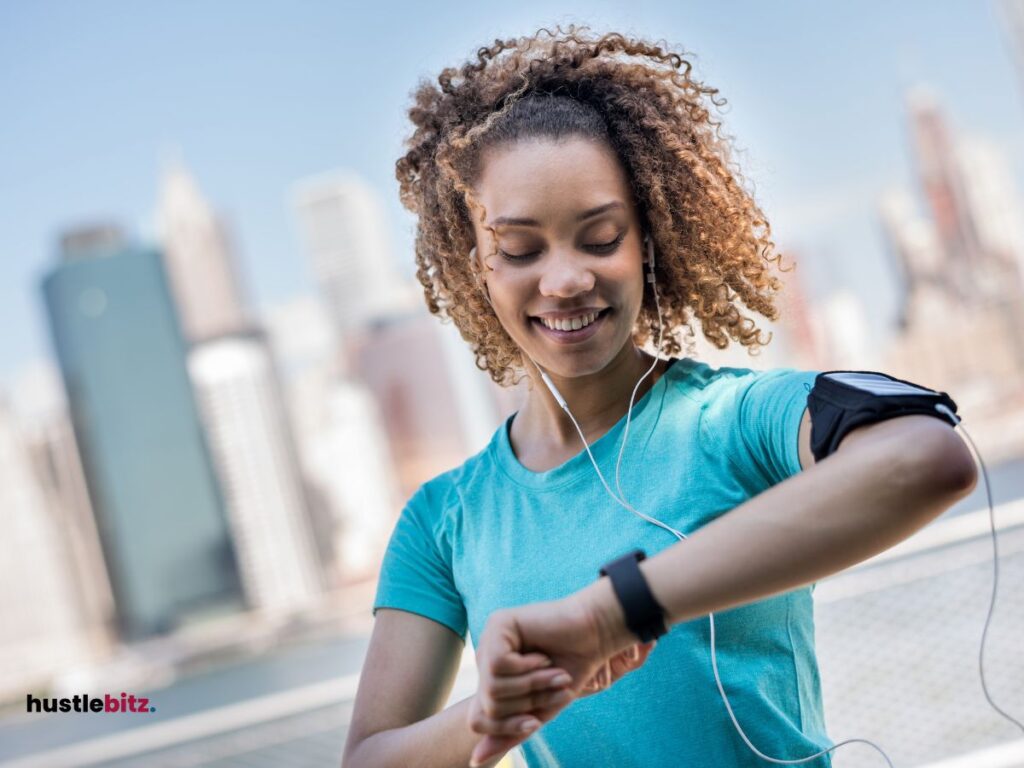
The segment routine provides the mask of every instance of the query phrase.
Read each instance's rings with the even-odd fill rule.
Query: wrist
[[[597,636],[602,655],[607,658],[636,644],[639,640],[626,625],[624,613],[609,578],[605,576],[576,593],[582,607]]]

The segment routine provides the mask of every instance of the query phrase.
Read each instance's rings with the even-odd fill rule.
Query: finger
[[[630,672],[640,667],[645,663],[653,648],[653,644],[639,644],[635,646],[635,653],[625,652],[615,657],[611,661],[611,681],[614,682]]]
[[[496,699],[503,699],[521,697],[537,691],[563,687],[571,684],[572,678],[563,670],[559,668],[545,668],[522,675],[496,677],[491,680],[487,690],[489,695]]]
[[[575,697],[574,693],[567,688],[538,691],[514,698],[503,698],[494,702],[493,719],[501,730],[491,731],[510,734],[516,731],[507,729],[506,724],[512,719],[522,715],[531,714],[535,712],[565,705]]]
[[[486,734],[471,755],[477,760],[469,765],[478,766],[500,754],[506,752],[532,736],[539,726],[551,721],[565,708],[566,704],[560,704],[535,711],[523,719],[539,721],[538,726],[531,726],[517,736],[494,735]]]
[[[559,690],[538,691],[518,698],[508,698],[497,700],[483,696],[479,698],[477,707],[470,719],[470,727],[478,733],[494,735],[511,735],[518,733],[524,719],[540,711],[563,707],[576,696],[571,691],[563,687]]]
[[[513,748],[528,737],[529,733],[516,737],[507,737],[485,736],[477,745],[472,752],[470,764],[471,768],[475,768],[482,765],[493,758]]]
[[[539,669],[551,666],[551,659],[544,654],[538,653],[521,654],[516,652],[506,652],[494,657],[489,667],[489,671],[492,675],[499,676],[521,675]]]

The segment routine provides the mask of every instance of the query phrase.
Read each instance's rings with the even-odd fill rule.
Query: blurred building
[[[899,377],[949,392],[960,407],[960,415],[968,422],[982,453],[989,457],[1010,456],[1024,451],[1024,440],[1019,429],[1007,429],[1008,424],[1024,424],[1024,280],[1020,198],[1008,170],[1009,164],[991,143],[955,136],[934,98],[927,90],[915,89],[908,98],[911,137],[925,212],[919,215],[910,192],[895,189],[882,201],[881,212],[884,233],[904,284],[900,329],[885,352],[885,369]]]
[[[403,306],[404,286],[391,254],[388,226],[379,197],[367,183],[351,173],[334,172],[300,181],[292,188],[291,203],[301,236],[327,309],[344,343],[348,332],[365,326],[376,316],[389,313]]]
[[[954,136],[934,96],[927,90],[919,88],[911,91],[908,98],[912,142],[916,158],[918,179],[935,229],[945,290],[960,304],[976,305],[1006,299],[1008,289],[1019,294],[1021,284],[1018,272],[1016,251],[1020,245],[1012,181],[991,146],[975,141],[965,141]]]
[[[87,622],[78,600],[74,562],[63,527],[66,521],[61,510],[45,492],[39,470],[7,404],[0,400],[0,617],[0,699],[23,698],[25,690],[45,690],[60,671],[88,659],[93,651]]]
[[[158,217],[161,243],[167,272],[185,336],[189,341],[199,341],[244,329],[248,325],[243,294],[224,223],[216,216],[202,196],[189,172],[178,163],[166,168],[161,184]]]
[[[1024,296],[1024,228],[1020,217],[1024,209],[1011,171],[1012,163],[994,144],[979,137],[965,137],[958,146],[958,157],[963,173],[967,205],[974,223],[980,247],[989,261],[989,267],[981,275],[983,296],[1006,300]]]
[[[125,639],[133,640],[168,631],[203,616],[237,610],[242,604],[241,586],[223,503],[199,420],[186,366],[186,344],[179,325],[159,252],[127,245],[113,228],[80,230],[62,238],[62,259],[43,279],[43,291],[51,332],[116,603],[118,624]]]
[[[917,213],[913,197],[903,188],[893,188],[884,195],[879,208],[883,232],[901,288],[898,309],[898,327],[902,329],[936,321],[949,312],[951,306],[957,306],[956,297],[946,288],[946,278],[943,271],[944,259],[935,230],[930,221]]]
[[[353,367],[376,398],[387,435],[403,499],[408,498],[425,481],[458,465],[485,445],[511,406],[507,393],[501,395],[487,374],[476,368],[470,351],[451,323],[444,324],[424,310],[420,309],[379,319],[353,340]]]
[[[246,597],[251,606],[266,613],[290,613],[309,605],[322,590],[320,571],[292,439],[268,344],[261,333],[253,331],[206,341],[193,348],[187,361],[223,490]]]
[[[266,313],[265,321],[282,375],[302,467],[303,480],[313,516],[318,520],[318,542],[329,558],[330,582],[335,585],[374,576],[400,505],[392,460],[376,401],[364,384],[340,374],[337,337],[332,323],[321,302],[309,295],[276,305]]]
[[[779,325],[783,331],[782,338],[786,348],[786,365],[806,370],[821,370],[827,366],[822,347],[822,334],[814,322],[812,304],[807,288],[808,282],[798,260],[794,269],[779,273],[779,277],[784,287],[779,301],[780,313]],[[792,263],[792,259],[786,259],[786,263]]]
[[[820,333],[818,344],[822,351],[823,368],[842,369],[879,370],[879,356],[871,340],[867,310],[861,298],[851,289],[845,288],[832,292],[814,308],[815,325]]]
[[[10,390],[12,413],[18,424],[18,431],[29,456],[39,488],[57,524],[63,549],[63,557],[73,576],[74,601],[80,627],[95,651],[101,655],[110,649],[116,633],[114,600],[79,454],[58,371],[52,363],[45,361],[26,366],[18,374]]]
[[[158,216],[164,255],[177,309],[189,344],[188,367],[199,403],[201,421],[213,454],[214,466],[223,491],[247,603],[265,614],[286,614],[307,607],[322,590],[321,559],[317,554],[306,495],[303,489],[292,433],[276,370],[266,338],[249,315],[237,263],[223,224],[202,196],[191,175],[179,164],[171,165],[162,178]]]
[[[499,424],[501,411],[510,402],[476,366],[470,352],[451,324],[444,325],[424,310],[419,288],[401,277],[391,256],[383,209],[373,190],[355,175],[337,172],[301,181],[293,188],[291,203],[342,354],[339,373],[368,388],[376,401],[403,499],[409,497],[423,481],[455,466],[485,444]]]

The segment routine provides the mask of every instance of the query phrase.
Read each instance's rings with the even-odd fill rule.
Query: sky
[[[893,184],[914,188],[904,105],[906,87],[922,82],[936,91],[956,130],[986,137],[1003,148],[1019,182],[1024,166],[1024,80],[1018,78],[998,4],[968,0],[836,3],[804,1],[701,3],[676,0],[582,1],[513,3],[180,2],[0,2],[0,325],[0,387],[33,361],[52,356],[39,286],[42,275],[55,264],[57,235],[66,228],[99,220],[119,222],[142,240],[152,239],[161,158],[177,155],[195,176],[205,197],[228,218],[249,293],[256,307],[266,307],[315,289],[288,204],[289,188],[300,178],[342,168],[362,174],[385,201],[396,259],[405,274],[412,274],[412,218],[399,205],[393,167],[408,131],[405,111],[416,83],[462,62],[481,45],[559,23],[573,22],[665,41],[675,50],[693,52],[696,74],[728,99],[724,122],[740,151],[738,158],[771,222],[780,248],[794,258],[819,292],[849,286],[860,292],[878,329],[895,312],[895,284],[877,216],[878,199]]]

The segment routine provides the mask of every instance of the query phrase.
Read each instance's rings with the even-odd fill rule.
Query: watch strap
[[[610,562],[600,569],[600,575],[609,577],[614,591],[624,612],[626,626],[645,643],[666,634],[667,630],[664,620],[665,610],[656,600],[645,578],[639,568],[639,563],[646,558],[645,552],[638,549]]]

